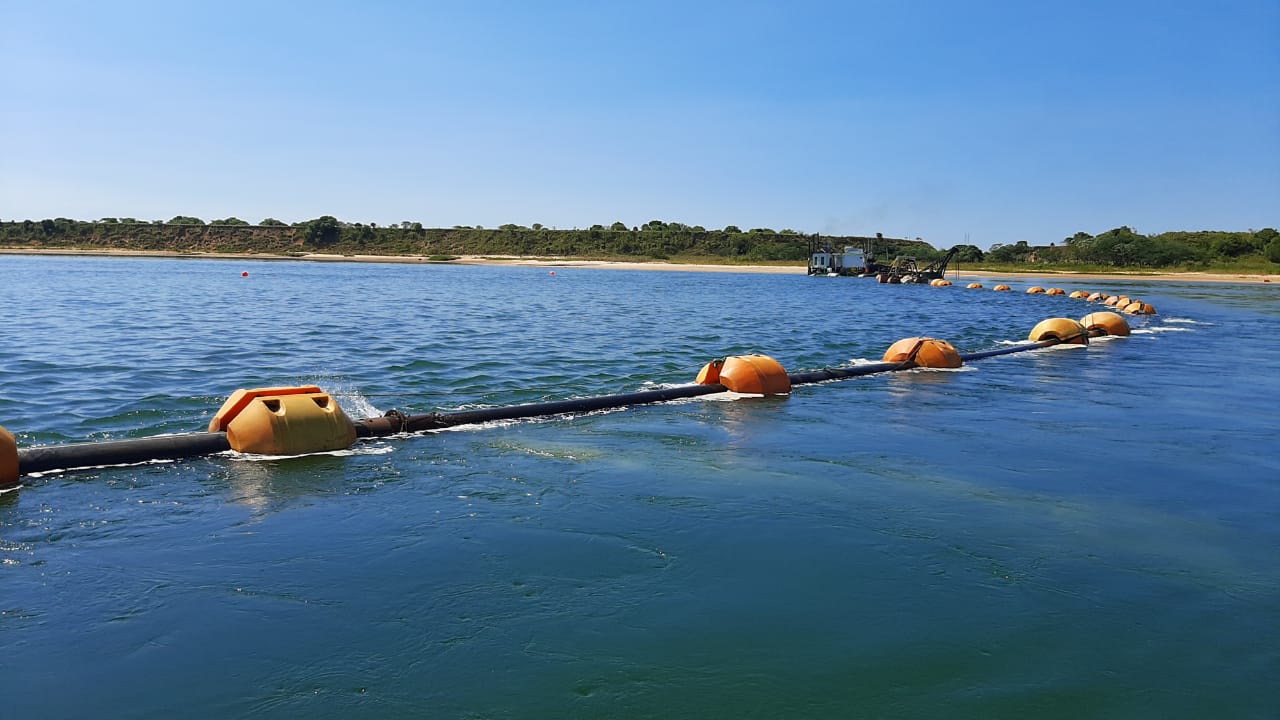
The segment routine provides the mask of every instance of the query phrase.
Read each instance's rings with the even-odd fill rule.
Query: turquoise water
[[[0,694],[4,717],[506,718],[1181,717],[1276,718],[1280,708],[1280,290],[1272,286],[1106,281],[1084,287],[1136,294],[1160,309],[1133,337],[981,360],[960,371],[915,371],[797,388],[789,398],[714,398],[364,442],[346,453],[280,460],[225,456],[25,478],[23,489],[0,496]],[[948,339],[968,353],[1019,340],[1042,318],[1085,315],[1094,306],[1064,298],[785,275],[473,267],[0,256],[0,302],[9,309],[0,357],[0,420],[24,446],[200,430],[235,388],[316,382],[359,418],[394,408],[413,413],[623,392],[691,381],[703,362],[726,354],[767,352],[793,372],[878,358],[894,340],[923,333]]]

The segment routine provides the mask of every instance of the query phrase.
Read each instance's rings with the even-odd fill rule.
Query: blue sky
[[[684,2],[81,2],[0,0],[0,219],[198,216],[294,222],[328,214],[353,222],[421,221],[427,226],[533,224],[564,228],[658,219],[716,228],[730,224],[812,232],[920,237],[935,245],[1056,242],[1080,230],[1096,233],[1124,224],[1146,233],[1185,229],[1250,229],[1280,224],[1280,0],[1201,2],[996,2],[992,1]]]

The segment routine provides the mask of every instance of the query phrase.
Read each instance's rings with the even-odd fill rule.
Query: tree
[[[210,225],[222,225],[245,226],[249,225],[249,223],[233,216],[223,219],[210,221]]]
[[[614,222],[609,228],[610,230],[615,231],[627,231],[628,227],[624,223],[620,222]]]
[[[265,218],[258,224],[261,226],[287,226],[283,222],[273,218]]]
[[[728,225],[724,228],[723,232],[728,233],[739,234],[743,232],[738,226],[734,225]]]
[[[188,216],[181,216],[179,215],[169,220],[167,224],[182,225],[204,225],[205,223],[199,218]]]
[[[324,246],[336,243],[341,238],[341,224],[335,217],[326,215],[304,224],[304,237],[306,242],[319,246]]]
[[[1275,238],[1268,243],[1265,250],[1266,257],[1273,263],[1280,264],[1280,238]]]

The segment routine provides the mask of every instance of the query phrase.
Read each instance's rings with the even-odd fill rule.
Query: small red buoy
[[[555,276],[556,275],[555,271],[550,271],[549,275],[551,276]]]
[[[246,271],[245,271],[241,273],[242,278],[243,277],[248,277],[249,275],[250,274]]]

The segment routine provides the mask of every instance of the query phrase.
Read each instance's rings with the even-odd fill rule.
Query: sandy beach
[[[314,253],[286,255],[119,250],[0,248],[0,254],[139,257],[235,260],[387,263],[516,266],[526,266],[550,268],[695,272],[720,272],[786,274],[806,274],[806,267],[801,265],[688,264],[689,263],[591,260],[551,257],[494,256],[461,256],[451,261],[434,261],[422,256],[348,255]],[[1044,271],[1002,272],[966,269],[947,273],[954,282],[977,279],[992,280],[1035,280],[1052,284],[1062,284],[1099,280],[1125,280],[1236,283],[1280,283],[1280,274],[1256,274],[1189,272],[1150,272],[1134,271],[1107,273],[1088,273],[1061,271]]]

